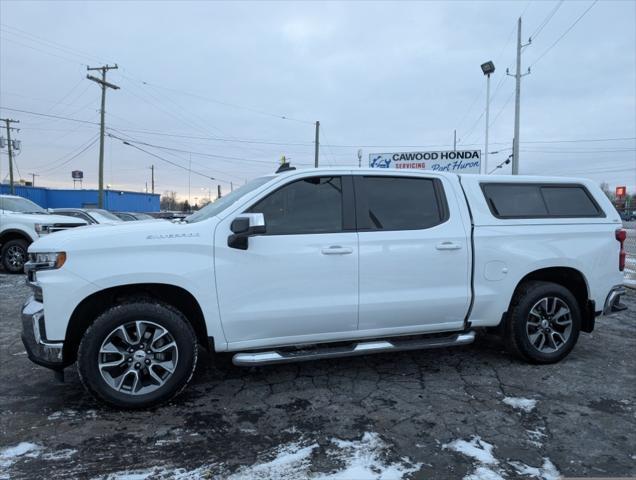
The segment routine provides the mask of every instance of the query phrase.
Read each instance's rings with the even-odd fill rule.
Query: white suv
[[[74,227],[86,225],[85,221],[58,215],[52,215],[33,202],[20,196],[6,195],[0,195],[0,260],[6,272],[15,273],[21,273],[27,258],[27,250],[29,245],[43,235]]]

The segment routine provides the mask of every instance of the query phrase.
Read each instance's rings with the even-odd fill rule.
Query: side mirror
[[[232,233],[228,238],[228,247],[245,250],[248,248],[248,237],[259,235],[266,233],[266,229],[264,215],[261,213],[251,213],[249,214],[243,214],[233,220],[230,226]]]

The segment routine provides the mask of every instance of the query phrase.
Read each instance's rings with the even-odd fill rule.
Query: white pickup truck
[[[75,227],[87,225],[85,221],[58,215],[53,215],[33,202],[23,197],[12,195],[0,195],[0,262],[6,272],[13,273],[22,273],[27,257],[27,250],[29,245],[41,236]]]
[[[194,372],[200,347],[213,352],[233,352],[233,363],[243,366],[469,344],[482,329],[498,331],[511,351],[526,361],[546,364],[563,359],[573,348],[581,331],[592,332],[596,316],[621,308],[625,234],[618,213],[597,185],[586,179],[461,175],[416,171],[323,168],[310,170],[292,170],[256,179],[177,224],[161,221],[87,227],[40,239],[31,245],[27,274],[35,295],[22,308],[23,340],[32,361],[59,371],[76,362],[83,384],[100,400],[119,407],[140,408],[166,401],[183,389]]]

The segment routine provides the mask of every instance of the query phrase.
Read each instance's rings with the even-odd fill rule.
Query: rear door
[[[416,175],[410,176],[397,174],[392,176],[386,175],[354,175],[355,182],[359,241],[360,296],[359,319],[359,330],[389,329],[402,332],[461,329],[469,305],[470,295],[470,257],[469,234],[459,213],[459,204],[449,180],[442,177]]]

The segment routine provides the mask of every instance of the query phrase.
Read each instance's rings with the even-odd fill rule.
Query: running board
[[[321,359],[345,357],[384,352],[439,348],[471,344],[475,339],[475,331],[469,331],[448,336],[421,338],[403,338],[397,337],[389,339],[360,342],[342,346],[330,346],[326,345],[290,350],[282,350],[238,353],[233,356],[233,364],[239,366],[253,366],[292,362],[307,361]]]

